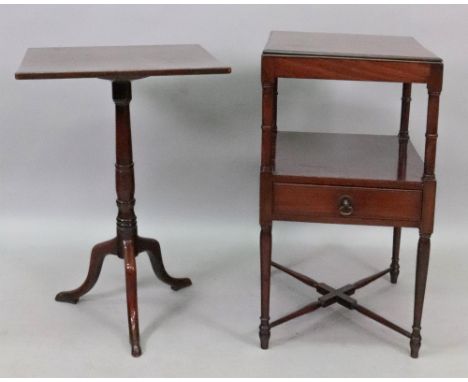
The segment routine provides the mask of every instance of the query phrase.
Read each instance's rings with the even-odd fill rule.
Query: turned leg
[[[262,226],[260,237],[260,256],[261,262],[260,266],[261,270],[261,314],[259,331],[259,335],[262,349],[268,349],[270,334],[269,312],[270,308],[270,289],[271,267],[271,259],[272,239],[271,234],[272,228],[271,224]]]
[[[409,138],[408,130],[411,99],[412,83],[403,83],[401,103],[401,114],[399,134],[398,133],[399,143],[398,170],[397,178],[403,181],[406,177],[407,155],[407,149]],[[396,284],[398,277],[400,268],[399,263],[399,258],[401,235],[401,227],[394,227],[393,234],[393,242],[392,259],[390,269],[390,278],[392,283]]]
[[[390,275],[391,283],[396,284],[397,282],[398,277],[400,269],[399,262],[400,241],[401,239],[401,227],[394,227],[393,234],[393,240],[392,259],[390,267]]]
[[[139,237],[137,242],[138,244],[138,252],[147,252],[154,272],[158,279],[167,284],[171,286],[172,289],[176,291],[183,288],[190,286],[192,283],[189,278],[175,278],[170,276],[167,272],[164,266],[162,259],[161,251],[159,242],[157,240],[146,238],[141,238]]]
[[[414,315],[411,338],[410,340],[411,352],[411,357],[416,358],[418,357],[419,351],[421,344],[421,322],[427,277],[428,270],[430,249],[430,235],[421,234],[418,244],[418,248],[416,270],[415,297],[414,306]]]
[[[442,65],[434,65],[431,71],[431,78],[427,85],[428,93],[428,101],[426,135],[423,179],[422,215],[417,255],[415,293],[413,327],[410,340],[411,355],[414,359],[418,357],[421,344],[421,323],[427,276],[430,252],[430,238],[433,231],[436,189],[435,164],[437,138],[439,105],[439,99],[442,86],[442,73],[443,69]]]
[[[270,307],[270,278],[271,274],[272,228],[272,216],[273,198],[272,194],[273,186],[272,174],[274,170],[276,149],[277,121],[277,105],[278,79],[271,76],[267,65],[262,60],[262,130],[260,182],[260,223],[261,227],[260,240],[260,260],[261,282],[261,312],[259,332],[260,342],[262,349],[268,349],[271,329],[269,313]]]
[[[92,250],[91,253],[90,263],[88,273],[86,278],[82,285],[76,289],[70,291],[66,291],[58,293],[55,298],[56,301],[73,303],[76,304],[79,300],[79,298],[91,290],[96,283],[99,277],[105,257],[110,254],[117,255],[117,243],[115,238],[108,241],[101,243],[95,245]]]

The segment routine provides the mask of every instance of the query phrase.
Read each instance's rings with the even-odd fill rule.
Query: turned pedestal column
[[[141,252],[147,252],[150,258],[153,269],[158,278],[171,286],[174,291],[191,285],[191,280],[187,278],[173,278],[165,270],[158,241],[153,239],[141,238],[137,235],[137,221],[134,209],[135,202],[134,195],[135,187],[130,118],[131,81],[112,81],[112,94],[116,109],[116,153],[115,176],[118,208],[116,237],[108,241],[96,245],[93,249],[88,274],[83,284],[77,289],[58,293],[55,300],[66,302],[75,303],[95,285],[99,276],[105,256],[111,254],[116,255],[124,260],[125,277],[130,341],[133,356],[139,356],[141,352],[139,340],[139,332],[137,294],[137,273],[135,257]]]

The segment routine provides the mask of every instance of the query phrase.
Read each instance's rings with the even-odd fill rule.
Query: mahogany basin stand
[[[157,240],[138,236],[136,216],[134,210],[135,201],[134,196],[135,187],[130,120],[131,81],[149,76],[168,75],[219,74],[230,72],[230,68],[222,65],[199,45],[162,45],[154,46],[101,47],[78,48],[34,48],[27,51],[20,68],[15,75],[17,79],[101,78],[112,81],[112,96],[116,110],[116,156],[115,173],[118,211],[116,238],[97,244],[93,247],[87,276],[82,285],[73,290],[58,293],[55,300],[76,304],[82,296],[91,290],[97,281],[106,255],[115,255],[124,260],[129,332],[132,356],[141,356],[138,319],[136,257],[139,253],[146,252],[149,256],[153,270],[157,277],[176,291],[191,285],[190,278],[174,278],[167,273],[162,260],[160,245]]]
[[[261,348],[268,349],[271,328],[303,315],[336,303],[360,313],[409,338],[411,357],[417,358],[421,344],[421,321],[429,261],[430,239],[433,230],[436,186],[435,165],[439,100],[442,86],[443,68],[442,60],[409,37],[289,32],[272,32],[262,56],[261,78],[263,91],[262,112],[262,149],[260,179],[260,202],[261,312],[259,332]],[[284,132],[277,130],[277,99],[279,78],[394,82],[402,84],[402,97],[400,129],[397,136]],[[393,227],[393,248],[390,266],[378,273],[342,287],[334,288],[272,261],[272,225],[275,220],[325,223],[385,226]],[[396,284],[399,273],[399,252],[402,226],[418,228],[420,235],[417,252],[413,325],[411,330],[407,330],[363,306],[353,296],[356,291],[388,273],[392,284]],[[286,273],[316,290],[321,296],[315,301],[270,323],[270,282],[272,266]],[[429,92],[424,160],[419,157],[410,140],[408,130],[412,83],[425,83]]]

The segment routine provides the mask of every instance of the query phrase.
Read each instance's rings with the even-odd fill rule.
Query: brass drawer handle
[[[339,211],[342,216],[348,216],[352,215],[353,211],[352,200],[350,196],[345,195],[341,197],[340,196],[339,205]]]

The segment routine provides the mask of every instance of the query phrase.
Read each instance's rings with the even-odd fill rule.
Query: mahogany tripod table
[[[261,318],[259,333],[262,348],[268,348],[271,328],[295,318],[336,303],[362,314],[409,338],[412,357],[417,359],[421,343],[421,320],[428,268],[431,235],[433,231],[436,183],[434,171],[435,166],[439,97],[442,87],[443,67],[442,60],[423,47],[413,38],[405,37],[289,32],[272,32],[262,56],[261,78],[263,93],[262,132],[262,149],[260,179]],[[403,91],[400,128],[397,136],[284,132],[276,130],[278,78],[395,82],[402,83]],[[346,224],[355,224],[393,227],[393,254],[389,268],[351,284],[335,288],[272,261],[272,224],[274,220]],[[390,274],[391,283],[396,283],[399,273],[399,247],[402,227],[417,227],[420,234],[417,253],[414,310],[412,330],[406,330],[358,303],[352,296],[359,289],[386,274]],[[305,284],[315,288],[321,296],[318,300],[270,323],[270,286],[271,266],[285,272]],[[409,140],[408,128],[412,83],[426,83],[429,95],[424,160],[420,158]]]
[[[189,278],[173,278],[167,272],[163,264],[159,242],[155,240],[138,236],[136,217],[134,210],[134,166],[132,156],[132,146],[130,121],[131,81],[152,76],[215,74],[230,73],[231,69],[221,64],[199,45],[161,45],[154,46],[90,47],[58,48],[33,48],[28,50],[19,69],[16,73],[16,79],[56,79],[79,78],[98,78],[112,81],[112,96],[116,109],[116,158],[115,173],[118,211],[116,237],[110,240],[95,245],[92,250],[88,274],[83,284],[75,290],[58,293],[55,300],[76,304],[81,296],[87,293],[95,284],[99,276],[105,257],[110,254],[115,255],[124,260],[129,329],[129,333],[132,355],[137,356],[141,355],[139,335],[137,296],[136,264],[135,257],[142,252],[147,252],[156,276],[175,291],[192,285]]]

